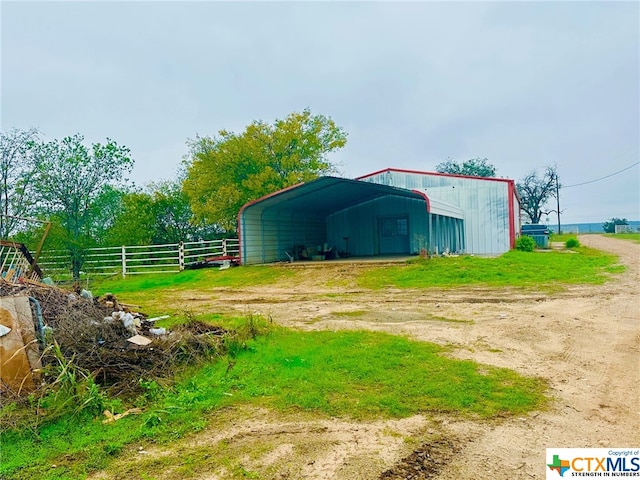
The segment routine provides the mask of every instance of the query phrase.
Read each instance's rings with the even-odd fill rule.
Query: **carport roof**
[[[262,211],[275,209],[280,212],[303,211],[325,217],[334,212],[388,195],[417,199],[425,201],[425,210],[435,214],[451,215],[444,212],[434,211],[437,203],[445,203],[437,201],[431,204],[425,193],[401,188],[350,179],[326,176],[306,183],[301,183],[276,192],[244,205],[239,212],[239,217],[249,210],[257,209]]]

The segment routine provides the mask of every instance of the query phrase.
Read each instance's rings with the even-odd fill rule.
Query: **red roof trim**
[[[411,191],[416,193],[422,196],[424,199],[426,203],[426,208],[428,214],[431,210],[430,201],[428,197],[425,192],[421,192],[423,191],[413,189]]]
[[[381,170],[358,177],[354,178],[357,180],[360,180],[384,173],[389,172],[409,173],[414,174],[426,175],[439,176],[461,178],[473,179],[478,180],[483,180],[505,182],[513,182],[513,180],[500,178],[490,177],[481,177],[465,175],[452,174],[436,172],[421,171],[404,169],[392,168],[388,168]]]
[[[515,249],[516,243],[515,220],[515,208],[514,195],[517,191],[515,187],[515,183],[512,181],[510,181],[508,187],[508,197],[509,227],[510,249]],[[519,197],[518,199],[518,204],[520,205]]]

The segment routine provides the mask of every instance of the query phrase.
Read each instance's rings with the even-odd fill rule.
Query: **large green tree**
[[[113,221],[102,237],[104,246],[125,245],[164,244],[217,238],[219,231],[213,226],[209,226],[195,220],[187,195],[182,189],[180,180],[167,180],[148,184],[144,190],[128,192],[121,197],[120,202],[115,209],[115,213]]]
[[[198,137],[190,143],[190,154],[187,163],[187,176],[184,182],[184,190],[190,198],[192,209],[197,218],[228,230],[236,230],[237,214],[242,205],[265,195],[289,186],[335,172],[335,168],[326,155],[346,145],[347,134],[329,118],[321,115],[314,115],[307,109],[298,113],[292,113],[285,118],[276,120],[272,125],[261,121],[254,121],[240,135],[223,130],[213,137]]]
[[[482,177],[496,177],[496,167],[490,163],[487,158],[479,158],[479,157],[460,162],[456,161],[450,158],[436,166],[436,171],[442,173]]]
[[[181,241],[193,240],[198,237],[200,226],[195,223],[193,214],[189,200],[180,183],[176,181],[163,181],[150,184],[149,189],[152,200],[155,223],[153,238],[154,243],[175,243]]]
[[[103,198],[109,187],[125,184],[127,179],[123,176],[133,168],[133,161],[130,157],[130,150],[109,139],[104,144],[96,143],[87,148],[83,143],[84,137],[77,134],[63,139],[40,144],[36,147],[34,152],[35,170],[32,183],[41,207],[48,214],[58,219],[66,235],[65,244],[70,256],[73,275],[77,280],[83,261],[83,251],[88,245],[99,212],[95,208],[99,199]]]
[[[39,132],[35,129],[21,130],[17,128],[6,132],[0,132],[0,238],[7,238],[15,232],[20,222],[16,217],[31,216],[34,205],[34,197],[31,191],[31,180],[35,171],[32,152],[38,140]]]
[[[116,207],[116,213],[113,222],[105,232],[102,238],[102,245],[107,246],[134,245],[145,245],[152,244],[156,221],[154,213],[153,202],[152,196],[145,192],[137,191],[131,191],[124,194]]]

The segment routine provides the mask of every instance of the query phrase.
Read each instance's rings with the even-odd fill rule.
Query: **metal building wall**
[[[407,189],[387,187],[374,182],[365,182],[334,177],[322,177],[314,181],[290,187],[247,204],[239,212],[240,253],[243,265],[288,260],[287,252],[294,255],[294,245],[304,245],[308,250],[318,245],[328,244],[338,251],[348,251],[355,256],[401,253],[419,253],[423,248],[440,253],[444,251],[456,252],[465,250],[465,233],[463,229],[463,211],[455,205],[429,198],[425,194]],[[395,228],[395,233],[389,234],[389,227]],[[348,237],[348,247],[344,237]]]
[[[256,209],[245,212],[241,217],[242,247],[241,255],[244,264],[254,264],[274,262],[288,259],[286,252],[292,253],[293,245],[305,245],[309,246],[322,245],[326,240],[326,226],[324,218],[298,212],[270,210],[263,211]]]
[[[390,217],[408,217],[409,250],[403,253],[418,254],[423,248],[432,253],[453,252],[465,252],[465,234],[462,220],[434,214],[426,213],[424,201],[408,198],[388,196],[354,206],[331,214],[326,218],[288,210],[282,211],[271,209],[266,210],[252,209],[247,211],[240,217],[242,237],[241,242],[243,264],[248,265],[288,260],[286,252],[293,254],[293,245],[312,247],[326,243],[337,251],[348,251],[354,256],[371,256],[380,254],[379,235],[379,219]],[[349,238],[347,247],[345,237]]]
[[[428,217],[425,207],[424,201],[407,198],[387,196],[336,212],[327,217],[327,234],[330,245],[335,245],[338,250],[346,251],[346,243],[343,237],[349,237],[348,248],[352,255],[361,256],[376,255],[380,253],[378,219],[386,217],[408,217],[409,249],[409,253],[417,253],[419,249],[419,235],[428,236]]]
[[[510,221],[513,221],[509,206],[514,200],[508,181],[498,180],[491,180],[413,172],[387,170],[358,180],[414,190],[424,191],[429,196],[457,205],[463,209],[465,230],[464,232],[466,252],[480,254],[501,254],[511,249]]]
[[[327,217],[327,237],[330,245],[335,245],[338,251],[347,251],[347,243],[343,238],[348,237],[348,250],[352,255],[359,256],[377,255],[381,253],[379,242],[379,223],[380,219],[391,217],[408,217],[409,251],[405,253],[418,254],[423,248],[431,252],[461,252],[465,250],[464,223],[461,219],[429,214],[426,211],[424,202],[414,199],[395,197],[384,197],[333,213]]]

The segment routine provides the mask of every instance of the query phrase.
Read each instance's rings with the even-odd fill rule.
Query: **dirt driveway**
[[[522,417],[482,422],[422,415],[400,420],[357,423],[338,419],[320,420],[271,412],[239,410],[223,412],[208,430],[174,445],[169,449],[148,448],[150,457],[176,457],[176,462],[195,451],[217,452],[224,443],[227,466],[212,463],[206,471],[198,469],[195,479],[226,479],[239,469],[266,479],[469,479],[545,479],[545,448],[554,447],[640,447],[640,245],[595,235],[580,237],[582,244],[617,254],[628,270],[604,286],[578,286],[554,295],[524,292],[515,289],[387,290],[373,294],[349,284],[348,265],[323,269],[339,286],[321,289],[317,269],[309,273],[304,283],[275,288],[265,287],[219,292],[206,298],[185,296],[182,301],[214,311],[256,312],[271,317],[275,322],[300,329],[368,329],[408,335],[416,339],[457,346],[454,355],[518,371],[525,375],[543,377],[550,383],[552,400],[549,409]],[[180,478],[170,467],[159,478]],[[95,478],[126,478],[104,472]],[[138,463],[134,450],[129,460]]]

